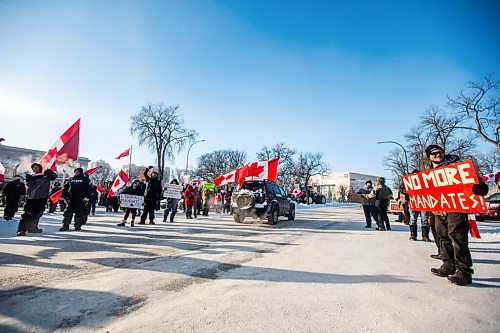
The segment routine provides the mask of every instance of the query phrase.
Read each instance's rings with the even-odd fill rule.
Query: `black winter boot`
[[[421,227],[422,233],[422,240],[426,242],[431,242],[430,238],[429,237],[429,233],[430,227],[428,226],[423,226]]]
[[[410,236],[409,240],[411,240],[416,241],[417,239],[417,225],[415,224],[409,226],[411,235]]]
[[[435,275],[442,277],[446,277],[455,273],[455,268],[452,266],[447,265],[443,264],[440,268],[431,268],[431,272]]]
[[[174,218],[176,213],[174,212],[173,211],[170,215],[170,222],[174,222]]]
[[[166,222],[170,211],[169,210],[165,210],[164,213],[163,222]]]
[[[461,270],[457,270],[453,275],[447,277],[451,284],[452,283],[460,286],[464,286],[472,283],[472,275]]]

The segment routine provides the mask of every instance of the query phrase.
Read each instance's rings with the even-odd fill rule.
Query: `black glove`
[[[148,169],[153,169],[153,166],[148,166]]]
[[[474,184],[472,187],[472,191],[474,195],[483,196],[485,196],[488,192],[488,187],[486,183],[482,183],[478,184]]]

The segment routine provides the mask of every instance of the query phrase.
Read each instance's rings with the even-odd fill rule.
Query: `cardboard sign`
[[[213,191],[215,190],[215,184],[213,183],[205,183],[204,182],[203,187],[204,190]]]
[[[144,197],[142,196],[131,195],[125,194],[120,194],[120,206],[124,208],[141,208],[143,205],[144,201]]]
[[[418,173],[407,175],[403,177],[403,182],[406,189],[411,198],[410,206],[413,211],[448,212],[469,213],[487,213],[487,207],[483,197],[472,194],[472,186],[479,183],[472,161],[468,160],[461,162],[452,164]]]
[[[181,199],[182,189],[183,191],[183,186],[181,185],[172,184],[168,184],[167,183],[166,188],[164,191],[164,197],[169,198]]]

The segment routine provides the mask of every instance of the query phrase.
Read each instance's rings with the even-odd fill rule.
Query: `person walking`
[[[62,196],[68,201],[68,205],[63,214],[63,226],[58,230],[61,232],[69,230],[69,226],[74,216],[74,226],[76,231],[81,230],[81,226],[86,223],[87,213],[86,205],[89,200],[91,189],[89,178],[84,176],[83,168],[76,168],[74,171],[74,175],[65,186],[63,190]]]
[[[436,230],[439,238],[440,252],[442,263],[441,267],[437,268],[431,268],[431,272],[435,275],[442,277],[446,277],[451,283],[462,286],[471,284],[473,271],[472,266],[472,260],[468,244],[468,234],[469,230],[468,217],[466,213],[450,212],[446,213],[442,212],[433,212]],[[437,145],[430,145],[425,150],[426,155],[430,163],[430,169],[441,167],[450,164],[455,163],[459,161],[459,157],[455,155],[446,155],[444,149]],[[478,176],[479,184],[472,185],[472,191],[474,195],[485,196],[488,191],[488,185]]]
[[[3,215],[5,221],[11,221],[18,209],[20,197],[26,194],[26,188],[25,184],[21,182],[21,178],[20,175],[15,175],[12,181],[8,182],[2,189],[2,193],[5,197],[5,202],[4,217]]]
[[[157,206],[157,202],[160,200],[162,191],[161,182],[158,178],[158,174],[156,171],[152,171],[153,166],[149,166],[148,169],[144,170],[143,175],[145,179],[147,184],[144,196],[144,207],[139,224],[144,224],[149,214],[149,224],[154,225],[155,211]],[[151,172],[151,176],[147,173]]]
[[[33,173],[32,175],[26,175],[27,197],[24,208],[24,212],[21,216],[17,231],[17,236],[25,236],[26,232],[37,233],[42,233],[42,229],[37,228],[39,221],[44,212],[49,196],[50,186],[50,182],[56,179],[57,177],[56,173],[49,169],[42,172],[43,168],[39,163],[33,163],[31,166]]]
[[[362,197],[362,205],[365,217],[366,223],[365,228],[371,228],[372,216],[378,226],[379,223],[377,206],[376,208],[375,203],[375,198]],[[368,179],[365,183],[365,188],[360,188],[357,192],[357,194],[363,194],[367,195],[371,193],[373,189],[372,181]]]
[[[177,210],[178,204],[180,199],[174,198],[167,198],[167,204],[166,208],[164,212],[163,222],[167,222],[168,217],[170,213],[170,222],[174,222],[174,218],[177,212]],[[177,179],[173,179],[170,183],[170,184],[179,185]]]
[[[137,196],[142,196],[144,195],[144,191],[142,187],[141,185],[140,187],[140,180],[135,178],[132,182],[131,186],[127,187],[121,194],[125,194]],[[126,206],[124,216],[121,223],[117,224],[117,226],[125,226],[128,218],[131,213],[131,227],[134,227],[135,218],[137,213],[137,208],[133,208],[127,207]]]

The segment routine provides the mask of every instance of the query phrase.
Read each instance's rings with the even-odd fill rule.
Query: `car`
[[[282,187],[273,182],[264,180],[258,181],[245,181],[239,190],[233,192],[231,207],[234,221],[238,223],[243,223],[246,217],[250,217],[262,219],[267,219],[269,225],[276,225],[280,216],[285,216],[290,220],[295,220],[295,202],[291,200]]]
[[[326,204],[326,198],[324,195],[314,192],[310,192],[309,197],[308,199],[307,196],[305,192],[300,195],[301,196],[296,197],[296,201],[299,203],[303,203],[316,204]]]
[[[476,219],[479,221],[483,221],[488,218],[489,219],[500,219],[500,193],[495,193],[486,198],[485,199],[487,205],[488,211],[487,213],[481,214],[476,214]]]

